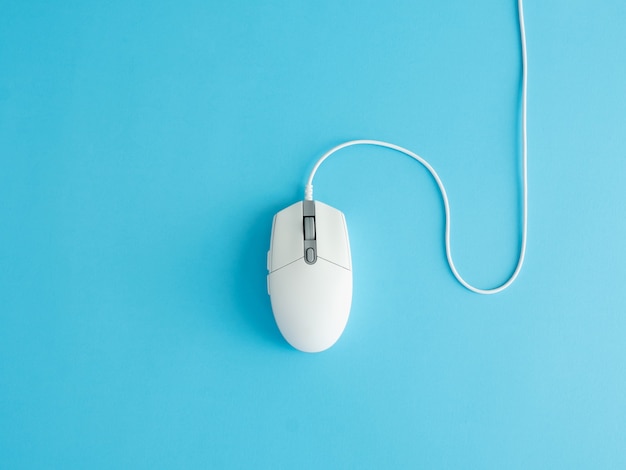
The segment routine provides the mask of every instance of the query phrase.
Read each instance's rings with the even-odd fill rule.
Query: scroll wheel
[[[306,216],[308,217],[304,217],[304,239],[307,240],[314,240],[315,238],[315,219],[314,217],[310,217]]]

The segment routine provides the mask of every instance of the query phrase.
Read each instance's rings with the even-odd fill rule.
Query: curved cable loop
[[[517,264],[514,271],[507,281],[495,288],[483,289],[475,287],[463,279],[456,269],[452,256],[450,239],[451,219],[448,197],[444,185],[436,171],[426,160],[410,150],[394,144],[377,140],[362,139],[345,142],[331,149],[319,158],[312,170],[305,188],[305,200],[313,200],[313,179],[320,165],[329,157],[343,148],[360,145],[369,145],[387,148],[404,154],[418,161],[431,175],[437,184],[443,201],[445,214],[445,247],[447,260],[450,270],[459,283],[469,290],[476,293],[486,295],[499,293],[509,287],[515,280],[519,274],[523,265],[526,251],[527,237],[528,204],[527,197],[528,189],[527,178],[527,60],[523,5],[523,0],[518,0],[518,8],[522,61],[522,177],[523,181],[522,188],[522,212],[521,245]]]

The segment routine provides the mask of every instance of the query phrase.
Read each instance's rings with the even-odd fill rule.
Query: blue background
[[[464,290],[452,277],[444,260],[442,206],[433,181],[416,162],[383,149],[347,149],[323,165],[316,179],[316,198],[345,211],[350,230],[355,282],[351,319],[343,337],[331,350],[315,356],[296,352],[283,341],[275,325],[266,291],[265,264],[273,213],[301,198],[305,179],[318,156],[332,146],[355,137],[387,140],[417,151],[437,169],[449,192],[453,216],[452,247],[459,270],[471,283],[488,288],[505,280],[515,264],[519,242],[519,45],[515,1],[211,2],[116,1],[106,3],[2,1],[0,21],[0,466],[4,468],[622,468],[626,467],[626,250],[626,138],[626,3],[621,0],[528,0],[526,11],[529,57],[529,241],[527,262],[517,282],[502,295],[483,297]]]

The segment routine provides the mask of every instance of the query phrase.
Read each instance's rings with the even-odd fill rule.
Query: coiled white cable
[[[527,77],[528,73],[523,5],[523,0],[518,0],[518,9],[522,62],[522,180],[522,212],[521,245],[517,265],[509,279],[498,287],[487,289],[477,288],[466,282],[458,272],[452,259],[450,239],[451,219],[448,197],[444,185],[434,168],[424,159],[415,153],[405,148],[391,143],[375,140],[352,140],[338,145],[327,152],[317,161],[310,174],[305,190],[305,200],[313,200],[313,179],[320,165],[330,156],[343,148],[359,145],[370,145],[388,148],[397,151],[415,159],[427,169],[436,182],[442,196],[445,213],[445,247],[448,264],[452,273],[459,283],[472,292],[485,295],[498,293],[506,289],[515,281],[523,265],[526,251],[528,208],[527,194],[528,190],[527,179]]]

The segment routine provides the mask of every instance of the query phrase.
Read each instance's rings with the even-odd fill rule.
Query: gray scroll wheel
[[[315,219],[316,218],[307,216],[308,217],[304,217],[304,240],[315,240],[316,235],[315,230]]]

